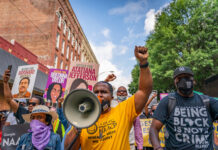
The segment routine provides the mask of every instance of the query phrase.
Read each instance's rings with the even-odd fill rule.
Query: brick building
[[[3,110],[9,110],[10,108],[6,101],[4,100],[3,87],[3,80],[4,71],[7,69],[8,65],[12,65],[11,76],[9,82],[11,88],[12,86],[16,75],[17,69],[20,66],[34,64],[38,64],[38,69],[35,83],[34,85],[33,94],[42,96],[44,92],[44,90],[46,86],[48,75],[49,69],[45,66],[39,62],[37,56],[35,55],[20,44],[15,41],[12,41],[11,43],[4,39],[5,38],[0,37],[0,85],[0,111]]]
[[[38,57],[39,62],[49,67],[55,68],[68,69],[71,61],[80,61],[87,62],[98,63],[98,62],[81,27],[73,10],[68,0],[0,0],[0,12],[1,16],[0,27],[0,35],[7,40],[10,41],[13,39],[22,45],[29,50]]]

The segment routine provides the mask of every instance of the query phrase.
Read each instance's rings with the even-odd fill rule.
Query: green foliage
[[[174,89],[173,77],[172,79],[174,69],[179,66],[189,66],[193,70],[197,84],[195,87],[196,90],[201,90],[205,79],[213,75],[218,73],[218,44],[217,46],[218,38],[218,0],[173,0],[168,7],[164,8],[161,13],[156,15],[156,22],[154,31],[151,33],[146,42],[146,46],[149,50],[149,61],[153,79],[154,83],[154,89],[161,91],[168,91]],[[133,89],[131,92],[135,90],[138,84],[138,80],[134,79],[138,74],[136,73],[137,69],[134,68],[132,72],[133,82],[128,86]]]

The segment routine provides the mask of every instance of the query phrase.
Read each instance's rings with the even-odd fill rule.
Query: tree
[[[173,0],[167,7],[162,10],[162,12],[156,15],[156,22],[154,31],[151,33],[146,42],[146,46],[149,50],[149,58],[150,68],[152,73],[154,88],[159,91],[171,91],[174,87],[172,76],[175,68],[179,66],[189,66],[193,70],[197,84],[194,89],[201,91],[205,79],[209,77],[218,73],[218,44],[217,46],[218,38],[218,0]],[[129,87],[131,87],[136,84],[133,80]],[[137,73],[132,73],[132,75],[137,75]],[[133,77],[133,79],[137,77]]]

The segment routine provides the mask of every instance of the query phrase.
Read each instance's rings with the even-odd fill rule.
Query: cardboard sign
[[[67,94],[71,91],[80,88],[88,89],[88,90],[92,91],[93,89],[94,84],[97,83],[98,79],[99,64],[88,63],[80,62],[71,62],[71,63],[68,76],[66,90],[65,94]]]
[[[44,96],[43,96],[47,103],[48,102],[56,103],[59,98],[64,97],[65,89],[67,81],[68,74],[68,70],[54,69],[50,69],[49,73],[46,87]]]
[[[153,119],[140,119],[141,126],[142,130],[143,138],[143,147],[152,147],[151,143],[149,139],[149,132],[152,120]],[[164,126],[159,133],[160,143],[162,147],[165,147],[165,140],[164,136],[165,128]]]
[[[37,71],[38,67],[37,63],[36,65],[31,65],[19,66],[15,77],[14,83],[12,89],[11,93],[12,91],[13,98],[18,99],[23,98],[27,99],[31,98],[32,92],[34,87]]]
[[[30,125],[26,123],[25,124],[21,124],[8,126],[4,126],[2,132],[2,136],[1,149],[4,150],[15,150],[19,143],[20,138],[23,134],[28,133],[28,129],[30,128]]]

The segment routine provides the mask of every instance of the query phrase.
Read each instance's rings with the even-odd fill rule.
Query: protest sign
[[[69,70],[54,69],[50,69],[47,82],[44,96],[43,96],[46,101],[49,102],[56,103],[59,98],[64,97],[64,94],[67,81],[68,71]]]
[[[168,96],[168,93],[160,93],[160,99],[161,101],[164,97]]]
[[[15,77],[14,83],[12,89],[11,93],[12,91],[13,98],[19,99],[20,98],[30,98],[34,87],[36,76],[38,67],[37,63],[36,65],[31,65],[19,66]]]
[[[78,62],[71,62],[71,63],[68,76],[66,90],[65,94],[68,94],[70,90],[71,91],[78,88],[84,88],[89,90],[92,91],[94,85],[97,81],[98,76],[99,64],[90,63]]]
[[[140,119],[141,126],[143,138],[143,147],[152,147],[151,143],[149,139],[149,132],[152,120],[153,119]],[[163,148],[165,145],[165,141],[164,137],[165,127],[163,127],[159,133],[160,143]]]
[[[22,135],[28,132],[28,130],[30,127],[31,126],[27,123],[23,124],[13,125],[8,126],[4,126],[2,130],[2,136],[1,149],[4,150],[15,150],[19,143],[19,142],[21,135]]]
[[[218,150],[218,121],[214,122],[216,123],[213,123],[214,129],[214,138],[213,136],[214,142],[214,149],[217,150]]]

